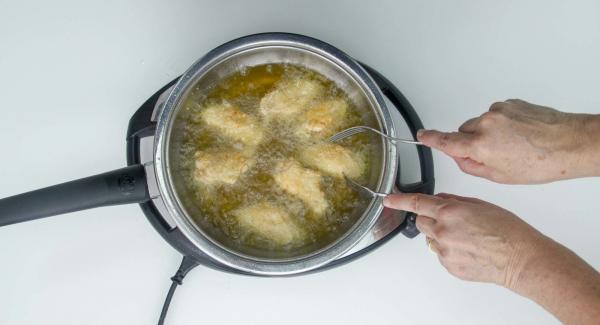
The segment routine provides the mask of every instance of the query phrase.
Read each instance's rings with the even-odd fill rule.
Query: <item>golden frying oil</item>
[[[341,89],[332,82],[314,71],[294,65],[271,64],[250,67],[225,78],[208,91],[193,90],[184,103],[184,108],[187,112],[181,144],[177,151],[180,157],[178,166],[174,166],[183,181],[183,187],[186,192],[194,193],[190,202],[198,212],[193,219],[203,230],[229,248],[240,252],[258,256],[275,258],[296,256],[314,251],[327,245],[345,233],[361,215],[369,202],[347,187],[345,181],[327,176],[322,176],[321,187],[331,207],[324,216],[315,216],[302,202],[279,189],[272,176],[274,165],[286,157],[296,157],[300,148],[305,145],[294,136],[293,127],[289,122],[273,122],[267,127],[265,139],[255,150],[256,162],[252,168],[241,176],[235,184],[203,188],[193,181],[194,155],[195,151],[218,148],[231,151],[237,146],[205,126],[198,115],[206,105],[226,101],[236,106],[241,110],[260,119],[258,109],[261,98],[273,89],[279,81],[285,78],[309,78],[322,84],[326,90],[326,98],[345,98],[348,104],[347,119],[340,129],[356,125],[365,125],[364,114],[371,114],[368,108],[355,106]],[[239,207],[253,204],[265,199],[282,207],[290,213],[296,222],[308,235],[305,241],[284,246],[279,246],[259,236],[245,233],[238,225],[231,212]],[[373,146],[366,135],[359,134],[345,140],[344,146],[365,155],[368,166]],[[371,169],[367,166],[365,174]]]

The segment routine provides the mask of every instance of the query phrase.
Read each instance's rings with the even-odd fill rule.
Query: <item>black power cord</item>
[[[194,259],[188,256],[184,256],[180,265],[177,271],[173,277],[171,277],[172,283],[165,300],[158,323],[158,325],[163,325],[165,320],[168,309],[176,288],[181,285],[184,278],[190,270],[196,267],[199,263]]]

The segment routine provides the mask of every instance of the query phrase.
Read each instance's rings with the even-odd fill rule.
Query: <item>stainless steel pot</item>
[[[155,156],[154,161],[159,191],[175,224],[192,243],[210,257],[227,266],[247,272],[270,275],[284,275],[302,272],[316,268],[327,263],[343,254],[351,248],[367,233],[379,216],[383,208],[380,198],[373,199],[355,225],[342,237],[327,247],[303,256],[281,259],[271,259],[259,258],[235,252],[215,240],[193,222],[173,184],[171,148],[178,146],[178,141],[173,141],[175,120],[183,107],[182,102],[193,88],[207,89],[224,77],[249,66],[276,63],[286,63],[304,66],[316,71],[333,81],[348,94],[351,100],[361,107],[370,107],[381,130],[392,136],[396,135],[395,127],[380,90],[365,70],[356,62],[344,53],[329,45],[311,38],[287,34],[261,34],[238,39],[216,48],[191,66],[183,75],[171,91],[159,115],[155,141]],[[396,147],[382,140],[381,156],[374,165],[376,178],[371,182],[378,191],[390,193],[394,184],[397,162]]]
[[[325,266],[351,251],[365,236],[369,235],[383,211],[381,198],[374,198],[351,229],[338,239],[326,247],[300,256],[285,258],[268,258],[253,256],[235,251],[214,238],[194,222],[182,197],[186,194],[177,192],[172,171],[173,159],[172,149],[177,146],[177,118],[182,112],[182,102],[193,87],[206,88],[222,78],[247,66],[270,63],[289,63],[305,66],[322,74],[335,82],[337,86],[343,89],[356,104],[370,108],[375,122],[384,133],[396,137],[396,127],[384,99],[384,93],[395,90],[381,87],[381,77],[368,72],[352,58],[330,45],[315,39],[300,35],[280,33],[268,33],[243,37],[218,47],[193,64],[168,91],[164,92],[154,113],[156,124],[146,130],[154,135],[153,159],[143,164],[138,163],[118,170],[0,200],[0,226],[93,207],[126,203],[141,203],[143,208],[155,209],[147,203],[161,201],[163,208],[160,212],[147,213],[160,220],[150,220],[168,241],[185,255],[220,268],[247,274],[276,276],[299,274]],[[384,140],[380,142],[380,155],[373,164],[371,187],[379,192],[390,192],[395,188],[398,165],[397,149]],[[421,162],[422,183],[405,186],[400,190],[431,192],[433,187],[431,152],[426,148],[418,148]],[[404,97],[396,94],[394,106],[406,107],[399,112],[408,120],[413,135],[422,126],[416,115]]]

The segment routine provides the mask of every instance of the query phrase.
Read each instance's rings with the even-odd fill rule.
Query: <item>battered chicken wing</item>
[[[321,171],[332,176],[339,177],[347,176],[351,178],[355,178],[359,177],[363,174],[366,164],[364,157],[338,144],[324,142],[309,146],[303,149],[300,154],[300,160],[306,165]]]
[[[208,126],[216,130],[226,137],[234,141],[240,142],[247,145],[254,146],[258,145],[261,141],[263,137],[263,130],[255,117],[251,115],[244,113],[234,106],[226,102],[205,107],[201,114],[202,121]]]
[[[296,133],[300,137],[306,139],[320,139],[333,134],[338,131],[339,127],[343,125],[348,106],[345,100],[341,99],[331,99],[319,102],[300,115],[298,119],[300,123]]]
[[[193,174],[195,180],[202,185],[208,186],[222,184],[230,185],[235,183],[241,175],[245,172],[253,165],[254,161],[241,152],[235,151],[199,151],[195,153],[195,168]]]
[[[277,244],[284,245],[301,242],[305,236],[305,232],[294,222],[289,214],[281,208],[273,204],[266,202],[261,202],[252,205],[243,207],[233,211],[233,213],[243,231],[245,231],[256,234]]]
[[[300,79],[287,80],[279,84],[276,89],[265,95],[261,100],[259,111],[268,119],[275,117],[288,117],[299,113],[308,108],[311,102],[323,93],[324,87],[318,82],[313,80],[300,78]]]
[[[302,167],[295,159],[288,159],[278,164],[275,171],[274,176],[275,182],[285,191],[301,200],[318,215],[323,214],[329,205],[320,186],[321,175],[319,173],[307,168]]]

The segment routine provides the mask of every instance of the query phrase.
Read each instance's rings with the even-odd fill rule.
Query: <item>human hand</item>
[[[390,208],[417,213],[416,224],[419,230],[431,239],[431,248],[437,255],[442,265],[453,275],[463,280],[496,283],[533,300],[549,311],[565,324],[596,324],[600,316],[600,273],[571,251],[542,234],[509,211],[482,200],[447,194],[430,195],[418,194],[392,194],[384,199],[384,205]]]
[[[417,213],[416,225],[418,229],[431,239],[431,249],[436,253],[442,265],[453,275],[464,280],[494,283],[509,287],[513,285],[513,281],[518,278],[521,269],[539,245],[545,243],[548,239],[532,227],[510,212],[492,204],[478,199],[445,194],[439,194],[434,196],[421,194],[394,194],[385,198],[384,205],[390,208]]]
[[[417,137],[423,144],[439,150],[452,157],[464,172],[500,183],[513,184],[529,184],[544,183],[562,179],[590,176],[600,176],[600,116],[596,115],[564,113],[550,108],[536,105],[520,100],[509,100],[492,104],[489,111],[476,118],[471,119],[461,125],[457,132],[446,133],[433,130],[425,130],[419,133]]]

